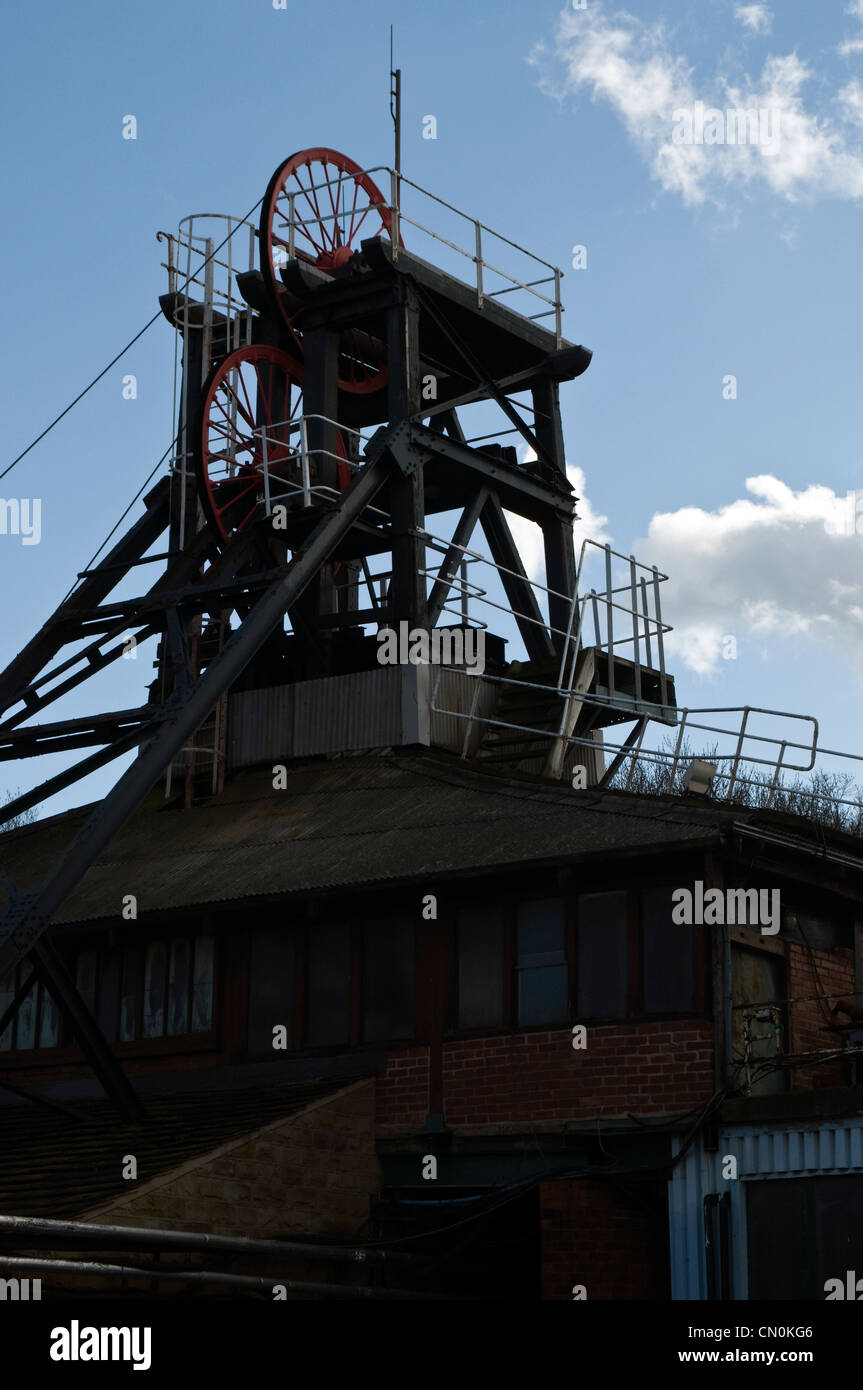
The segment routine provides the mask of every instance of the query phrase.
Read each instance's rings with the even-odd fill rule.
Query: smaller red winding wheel
[[[300,339],[281,293],[278,271],[290,255],[331,273],[346,264],[363,239],[392,233],[392,215],[384,196],[371,178],[350,158],[329,148],[314,148],[293,154],[274,172],[263,201],[259,234],[261,269],[271,294],[289,327]],[[339,370],[339,389],[358,394],[382,388],[388,377],[382,346],[366,335],[348,330],[342,337]]]
[[[303,414],[302,366],[286,352],[270,346],[254,344],[238,348],[215,366],[204,389],[199,422],[195,430],[194,453],[201,497],[210,522],[224,542],[232,540],[263,508],[268,488],[272,505],[300,498],[302,489],[300,420]],[[337,470],[338,488],[343,491],[352,477],[339,433]]]

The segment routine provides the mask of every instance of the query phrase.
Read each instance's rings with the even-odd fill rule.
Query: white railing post
[[[267,428],[265,424],[261,428],[261,448],[262,464],[264,484],[264,492],[265,514],[269,517],[271,513],[267,447]]]

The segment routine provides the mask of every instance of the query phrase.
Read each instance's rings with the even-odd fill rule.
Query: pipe
[[[423,1262],[419,1257],[356,1246],[324,1245],[299,1241],[284,1241],[188,1232],[168,1229],[130,1227],[4,1215],[0,1215],[0,1236],[44,1236],[83,1239],[102,1244],[117,1240],[129,1245],[138,1244],[178,1249],[289,1256],[300,1255],[336,1263],[354,1263],[381,1266],[385,1264],[415,1265]]]
[[[269,1278],[205,1271],[173,1270],[158,1266],[141,1267],[65,1260],[26,1258],[17,1259],[0,1256],[0,1269],[8,1269],[89,1275],[97,1277],[113,1276],[133,1278],[150,1277],[204,1284],[216,1284],[240,1287],[265,1293],[271,1296],[275,1285],[282,1285],[287,1292],[352,1299],[407,1299],[422,1300],[441,1296],[363,1286],[312,1283],[286,1280],[277,1276]]]

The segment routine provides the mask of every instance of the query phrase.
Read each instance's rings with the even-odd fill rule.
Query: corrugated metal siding
[[[708,1194],[729,1192],[731,1200],[731,1230],[733,1297],[746,1300],[748,1289],[745,1182],[760,1179],[784,1179],[863,1172],[863,1117],[851,1117],[814,1124],[741,1126],[720,1130],[717,1153],[705,1153],[699,1140],[675,1168],[669,1186],[669,1211],[672,1289],[672,1299],[704,1300],[707,1296],[704,1251],[704,1199]],[[737,1181],[722,1177],[723,1157],[730,1154],[737,1158]]]
[[[437,670],[406,666],[384,666],[368,671],[237,694],[229,702],[229,769],[283,759],[395,746],[419,741],[460,753],[469,726],[465,718],[428,711],[436,684],[435,704],[441,708],[470,713],[479,678],[446,667]],[[476,714],[487,717],[493,706],[498,688],[491,682],[481,681]],[[409,728],[404,709],[421,703],[418,728],[428,727],[428,736],[417,737],[416,726]],[[471,726],[474,743],[481,737],[482,723]]]
[[[391,746],[400,742],[400,695],[401,667],[384,667],[371,671],[241,693],[229,701],[229,769],[234,769],[272,760]]]
[[[475,712],[478,718],[487,718],[493,709],[500,687],[494,683],[456,670],[443,668],[438,672],[432,673],[431,688],[435,709],[431,711],[430,724],[431,745],[460,753],[469,730],[472,746],[479,741],[485,726],[481,723],[470,724],[458,714],[470,714],[475,697],[477,701]],[[454,710],[457,714],[446,714],[445,710]],[[480,690],[477,696],[477,682]]]
[[[236,694],[229,699],[229,712],[228,767],[232,769],[266,760],[276,761],[283,757],[291,756],[293,715],[293,687],[282,686]]]
[[[295,687],[293,722],[293,751],[298,757],[387,746],[399,741],[400,713],[400,670],[396,667],[380,667],[375,670],[299,684]]]

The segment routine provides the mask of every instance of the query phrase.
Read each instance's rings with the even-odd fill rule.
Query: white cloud
[[[790,202],[811,196],[863,197],[863,150],[848,102],[832,99],[825,109],[810,109],[803,92],[813,73],[796,53],[768,57],[759,76],[745,74],[734,79],[727,72],[696,81],[693,68],[681,54],[673,52],[664,26],[658,22],[647,23],[625,12],[612,14],[597,0],[586,11],[565,11],[560,17],[553,50],[540,44],[528,59],[539,73],[540,88],[557,97],[586,92],[616,113],[663,190],[679,195],[686,204],[721,203],[728,191],[759,185]],[[721,112],[740,109],[768,112],[772,129],[779,130],[779,138],[769,143],[675,143],[676,112],[693,111],[698,103]]]
[[[849,56],[863,51],[863,34],[856,37],[845,40],[838,47],[838,52],[843,56]],[[863,0],[851,0],[845,11],[846,14],[863,22]]]
[[[734,13],[743,26],[758,34],[766,34],[770,32],[772,25],[772,14],[766,3],[754,3],[736,6]]]
[[[695,673],[709,675],[719,667],[722,636],[827,644],[863,684],[863,535],[855,534],[854,499],[840,496],[827,486],[811,485],[797,492],[771,474],[746,479],[747,495],[711,512],[694,506],[653,515],[646,539],[638,543],[636,554],[670,575],[664,589],[663,616],[674,628],[665,647]]]
[[[838,100],[842,103],[849,121],[863,127],[863,85],[855,79],[844,86],[838,93]],[[861,49],[863,49],[863,41],[861,41]]]

